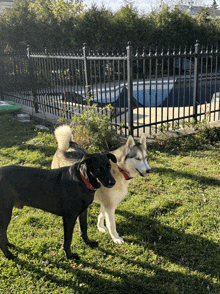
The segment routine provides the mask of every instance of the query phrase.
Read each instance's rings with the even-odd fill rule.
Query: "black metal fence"
[[[73,114],[82,114],[88,97],[91,103],[96,103],[98,111],[102,111],[106,105],[111,104],[112,108],[111,114],[112,123],[117,125],[124,129],[125,136],[130,133],[138,137],[143,131],[150,135],[157,131],[159,127],[163,125],[169,126],[180,125],[183,121],[188,121],[193,118],[197,120],[219,120],[219,95],[220,89],[219,52],[218,47],[205,48],[196,43],[194,48],[164,49],[135,49],[129,44],[124,52],[111,52],[91,51],[85,46],[78,53],[50,53],[46,51],[42,53],[34,53],[27,49],[27,54],[8,54],[0,55],[0,94],[6,100],[12,100],[34,108],[35,112],[43,112],[65,117],[70,120]]]

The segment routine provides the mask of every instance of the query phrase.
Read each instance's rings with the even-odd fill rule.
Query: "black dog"
[[[102,185],[106,187],[110,188],[116,183],[110,172],[111,165],[109,159],[116,163],[116,157],[112,154],[107,154],[95,153],[97,154],[87,155],[79,162],[69,167],[65,167],[57,169],[49,170],[17,166],[7,166],[0,168],[0,247],[7,259],[12,259],[16,257],[6,248],[15,246],[9,243],[7,236],[7,228],[11,219],[13,206],[21,208],[26,205],[44,210],[63,217],[64,235],[63,248],[68,259],[74,258],[79,259],[78,255],[72,253],[70,248],[72,239],[72,235],[76,219],[79,217],[79,223],[80,233],[85,243],[92,246],[97,246],[97,242],[89,240],[87,233],[87,207],[92,203],[96,189]]]

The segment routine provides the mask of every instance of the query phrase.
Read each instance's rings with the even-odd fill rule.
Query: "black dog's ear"
[[[116,156],[111,153],[108,153],[106,154],[108,158],[112,160],[113,163],[116,163],[117,161],[116,157],[114,157]]]
[[[89,162],[90,162],[92,157],[88,154],[86,154],[86,156],[85,154],[81,160],[78,165],[78,169],[79,169],[81,165],[85,163],[89,164]]]

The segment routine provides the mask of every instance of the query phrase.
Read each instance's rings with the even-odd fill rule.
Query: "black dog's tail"
[[[71,142],[73,142],[73,138],[72,131],[69,125],[62,125],[55,129],[55,132],[54,132],[56,139],[58,143],[58,149],[63,152],[65,152],[67,151],[69,147]]]

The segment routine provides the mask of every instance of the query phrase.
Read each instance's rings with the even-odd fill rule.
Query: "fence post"
[[[3,88],[2,84],[3,78],[2,69],[3,67],[0,61],[0,100],[4,100],[3,92]]]
[[[38,103],[36,90],[35,81],[34,72],[32,62],[30,58],[30,48],[28,44],[27,49],[27,55],[29,67],[29,71],[31,82],[30,80],[31,84],[31,90],[33,97],[33,102],[35,110],[35,113],[39,113],[38,107]]]
[[[84,43],[83,46],[83,54],[84,64],[85,80],[86,94],[86,98],[89,98],[90,94],[90,88],[91,84],[89,78],[90,77],[89,70],[88,62],[87,57],[88,53],[88,49],[86,45],[86,43]]]
[[[200,45],[198,40],[197,39],[195,46],[195,52],[194,69],[194,80],[193,97],[193,116],[196,122],[197,122],[197,115],[198,97],[198,75],[199,57]]]
[[[128,118],[129,130],[129,134],[133,136],[133,58],[132,60],[133,53],[133,49],[130,42],[128,42],[127,51],[127,73],[128,91]]]

